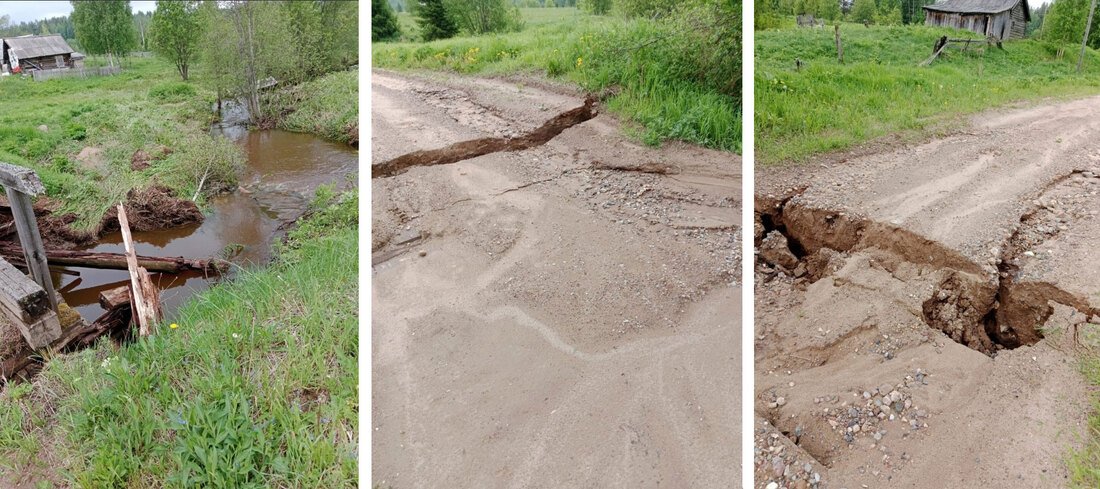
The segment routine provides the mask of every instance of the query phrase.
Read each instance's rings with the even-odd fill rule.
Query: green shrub
[[[194,96],[196,92],[193,86],[184,82],[167,82],[155,86],[149,90],[149,96],[154,99],[164,102],[178,102]]]

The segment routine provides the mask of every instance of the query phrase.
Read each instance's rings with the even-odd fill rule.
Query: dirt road
[[[615,119],[602,114],[569,128],[545,144],[521,151],[497,152],[451,164],[410,168],[400,175],[372,179],[373,347],[373,485],[377,487],[727,487],[739,479],[740,327],[740,159],[733,155],[673,143],[657,150],[630,142]],[[583,105],[583,96],[538,81],[464,78],[427,79],[372,72],[374,165],[415,150],[437,149],[472,139],[521,136],[563,112]]]
[[[1000,111],[978,115],[966,131],[927,143],[844,161],[758,171],[756,337],[757,486],[773,482],[794,487],[818,473],[825,487],[1063,487],[1067,484],[1066,456],[1087,437],[1088,389],[1078,371],[1078,343],[1088,343],[1100,321],[1100,269],[1094,247],[1100,236],[1100,145],[1100,97],[1031,108]]]

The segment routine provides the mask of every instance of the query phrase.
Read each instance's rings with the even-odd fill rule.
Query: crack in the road
[[[372,165],[371,173],[372,179],[399,175],[414,167],[431,166],[450,164],[497,152],[526,150],[546,143],[568,128],[591,119],[597,115],[596,100],[590,97],[586,99],[583,105],[560,114],[549,120],[537,129],[515,138],[482,138],[456,143],[444,148],[417,151],[400,156],[376,165]]]
[[[1003,244],[996,275],[991,281],[982,267],[951,248],[905,229],[836,211],[808,206],[794,200],[800,191],[779,199],[759,196],[757,200],[757,245],[762,260],[797,276],[805,276],[812,282],[832,272],[820,262],[830,263],[829,253],[859,251],[876,247],[912,263],[950,271],[922,306],[923,319],[928,326],[939,330],[960,344],[989,355],[1000,350],[1035,344],[1043,338],[1042,327],[1053,313],[1052,302],[1071,307],[1091,319],[1100,315],[1100,308],[1091,307],[1088,300],[1048,282],[1017,282],[1018,258],[1030,245],[1024,237],[1036,214],[1043,211],[1042,206],[1036,206],[1021,216],[1019,226]],[[1049,188],[1071,177],[1073,173],[1052,182]]]

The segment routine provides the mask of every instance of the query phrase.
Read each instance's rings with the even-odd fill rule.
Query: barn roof
[[[72,53],[74,51],[60,35],[48,35],[46,36],[30,36],[4,39],[4,43],[14,52],[15,56],[21,59],[34,58]]]
[[[942,0],[934,4],[923,6],[924,9],[928,10],[951,13],[970,14],[990,14],[1003,12],[1011,9],[1019,3],[1022,3],[1025,20],[1030,21],[1030,11],[1026,0]]]

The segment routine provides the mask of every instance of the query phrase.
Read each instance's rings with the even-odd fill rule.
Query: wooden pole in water
[[[132,238],[124,205],[120,203],[117,207],[118,211],[118,217],[130,274],[132,305],[135,320],[139,324],[139,336],[147,336],[151,334],[154,324],[156,311],[146,301],[147,292],[147,279],[143,275],[147,276],[148,272],[138,264],[136,252]]]
[[[1081,48],[1077,65],[1077,73],[1081,72],[1088,38],[1090,33],[1092,21],[1095,11],[1097,3],[1097,0],[1092,0],[1084,34]]]

